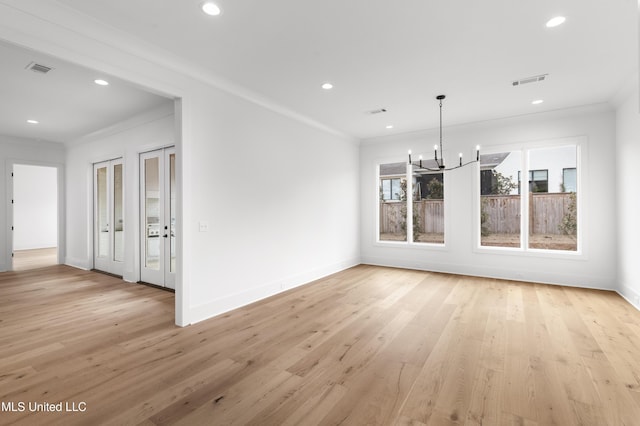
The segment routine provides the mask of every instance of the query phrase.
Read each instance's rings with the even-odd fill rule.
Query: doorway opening
[[[110,64],[110,74],[94,68],[98,56],[78,56],[76,50],[60,45],[61,58],[47,55],[49,40],[33,38],[27,43],[21,39],[0,39],[3,62],[12,74],[1,82],[2,87],[30,87],[27,91],[10,91],[6,93],[18,96],[19,103],[6,100],[8,104],[39,105],[44,107],[37,118],[48,126],[24,125],[11,132],[13,136],[35,141],[39,147],[44,141],[65,144],[66,156],[52,157],[27,147],[0,153],[9,168],[15,159],[22,163],[56,165],[58,170],[57,259],[54,263],[91,270],[97,263],[95,259],[98,249],[109,254],[98,259],[107,261],[104,271],[110,269],[127,281],[141,281],[140,262],[139,161],[139,154],[163,146],[175,145],[179,156],[182,142],[182,102],[179,87],[162,80],[141,79],[145,72]],[[117,183],[109,179],[114,185],[105,192],[115,201],[109,206],[102,197],[100,207],[107,206],[108,221],[103,223],[105,231],[96,236],[91,171],[95,162],[121,157],[124,163],[121,170],[115,167],[114,173],[122,172],[124,218],[118,215],[117,194],[111,194]],[[181,266],[180,245],[181,215],[181,199],[173,199],[173,220],[168,223],[174,230],[163,245],[171,252],[163,287],[176,289],[175,317],[178,325],[187,325],[188,298],[182,298]],[[5,217],[6,231],[0,232],[3,237],[0,270],[13,270],[13,207],[10,203],[13,188],[9,176],[4,175],[8,206],[0,218]],[[51,66],[56,71],[45,76],[25,71],[25,65],[32,62]],[[174,155],[174,187],[181,187],[181,165]],[[109,87],[90,84],[97,77],[109,79]],[[155,266],[151,255],[148,265],[160,268],[160,258]],[[89,100],[90,104],[83,104],[80,99]],[[170,115],[173,127],[167,124]],[[55,119],[46,119],[50,113]]]
[[[13,181],[13,199],[12,270],[19,271],[34,269],[58,264],[58,171],[57,167],[20,164],[14,164],[12,173]]]

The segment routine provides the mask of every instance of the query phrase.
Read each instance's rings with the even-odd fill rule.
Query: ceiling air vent
[[[373,115],[381,113],[387,112],[387,109],[383,108],[379,108],[381,109],[372,110],[367,112],[368,114]]]
[[[53,70],[53,68],[42,64],[34,63],[36,62],[31,62],[31,63],[27,65],[26,69],[35,72],[43,74],[45,74],[52,70]]]
[[[530,83],[540,82],[545,80],[548,76],[548,74],[542,74],[544,75],[540,75],[529,77],[514,81],[512,83],[513,86],[517,86]]]

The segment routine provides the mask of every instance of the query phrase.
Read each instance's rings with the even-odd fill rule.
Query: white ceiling
[[[217,17],[206,16],[200,11],[201,0],[108,0],[58,0],[63,4],[148,42],[153,43],[218,76],[334,129],[358,138],[364,138],[436,127],[438,118],[436,94],[447,94],[444,106],[444,125],[462,123],[610,101],[638,72],[638,0],[555,0],[519,1],[510,0],[450,1],[404,0],[393,2],[378,0],[334,0],[312,1],[290,0],[217,0],[224,13]],[[514,80],[539,74],[550,74],[545,82],[515,87],[510,84]],[[549,30],[544,23],[557,14],[568,18],[564,25]],[[93,74],[88,76],[91,95],[83,94],[94,106],[102,88],[92,86]],[[324,91],[320,87],[325,80],[334,83],[334,90]],[[386,107],[387,113],[371,115],[365,112]],[[535,99],[544,99],[544,104],[535,106],[530,103]],[[31,82],[20,86],[39,91]]]
[[[110,126],[172,100],[146,92],[115,78],[10,44],[0,42],[0,133],[13,136],[46,141],[66,143]],[[26,69],[32,61],[53,68],[50,72],[43,74]],[[111,84],[105,87],[99,86],[93,82],[98,78],[107,79]],[[36,125],[26,123],[27,119],[35,119],[40,123]]]

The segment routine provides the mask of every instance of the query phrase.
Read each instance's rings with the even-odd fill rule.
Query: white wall
[[[191,119],[201,123],[208,123],[194,142],[199,153],[187,164],[183,164],[183,172],[191,177],[193,198],[188,207],[197,212],[186,230],[193,233],[192,255],[185,259],[185,267],[192,277],[189,302],[194,321],[243,305],[358,263],[357,189],[358,169],[356,146],[227,94],[208,89],[197,104]],[[67,242],[67,264],[89,269],[92,264],[91,234],[92,230],[91,180],[93,163],[123,156],[125,167],[125,261],[123,279],[130,281],[139,281],[139,228],[138,153],[174,143],[173,112],[161,109],[117,126],[108,136],[93,137],[90,141],[80,141],[68,150],[67,159]],[[199,232],[199,221],[209,222],[209,232]]]
[[[358,147],[352,140],[334,133],[277,105],[224,83],[155,47],[47,0],[20,1],[4,0],[0,5],[0,38],[77,63],[181,99],[181,126],[177,131],[178,213],[177,240],[178,252],[176,286],[176,322],[185,325],[212,316],[277,292],[359,263]],[[66,158],[74,174],[68,178],[68,192],[81,194],[69,197],[67,223],[80,231],[69,231],[68,260],[82,263],[89,250],[86,234],[90,217],[82,206],[82,191],[86,194],[90,179],[86,163],[75,165],[90,154],[77,151]],[[198,232],[199,221],[209,221],[209,232]],[[103,157],[110,148],[104,148],[95,157]]]
[[[14,212],[13,220],[14,232],[13,250],[20,250],[57,247],[58,202],[57,171],[56,167],[50,167],[16,164],[13,168],[13,196],[14,202],[13,206]]]
[[[191,119],[198,124],[197,135],[192,136],[194,156],[184,163],[186,177],[191,183],[189,200],[184,203],[191,211],[184,225],[192,231],[191,254],[184,256],[185,268],[199,283],[191,288],[190,301],[195,319],[202,319],[214,312],[222,312],[359,263],[358,229],[358,149],[355,144],[212,88],[205,88],[191,105]],[[210,224],[208,232],[198,232],[199,221],[206,221]]]
[[[638,268],[638,259],[640,259],[640,195],[639,187],[640,179],[640,168],[638,164],[640,160],[640,117],[637,89],[629,92],[629,96],[618,107],[616,113],[616,124],[617,144],[616,148],[617,170],[617,198],[618,212],[617,219],[618,227],[617,231],[618,243],[618,291],[623,295],[640,310],[640,268]]]
[[[3,205],[0,209],[0,271],[6,271],[9,267],[11,248],[9,230],[11,225],[9,221],[11,205],[8,196],[11,190],[10,171],[14,163],[56,166],[62,171],[64,162],[65,150],[63,145],[56,143],[51,143],[0,135],[0,205]],[[64,250],[64,237],[59,239],[60,256]],[[59,200],[63,198],[59,193]]]
[[[468,156],[473,154],[477,144],[488,151],[521,146],[523,142],[559,141],[563,138],[576,138],[586,141],[582,151],[581,222],[583,239],[582,254],[549,255],[537,253],[508,254],[502,251],[477,249],[478,222],[476,213],[477,181],[475,166],[448,172],[445,178],[445,216],[446,248],[407,247],[402,243],[376,243],[376,219],[377,199],[376,164],[383,162],[406,161],[407,150],[411,149],[417,155],[422,147],[427,152],[437,138],[437,129],[421,132],[364,141],[360,149],[361,189],[361,251],[363,263],[368,263],[491,277],[610,289],[614,289],[616,276],[615,177],[613,172],[615,164],[615,114],[608,104],[585,107],[450,127],[446,128],[445,156],[462,152]]]

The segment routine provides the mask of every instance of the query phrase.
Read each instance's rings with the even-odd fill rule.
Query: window
[[[379,198],[379,241],[406,241],[407,237],[407,222],[406,183],[406,163],[395,163],[381,164],[379,167],[379,189],[380,193]]]
[[[413,187],[413,209],[412,213],[413,239],[414,243],[427,243],[444,244],[444,184],[443,173],[431,172],[420,169],[414,166],[412,179]]]
[[[492,195],[492,189],[495,184],[495,176],[491,167],[483,170],[481,168],[480,175],[481,195]]]
[[[530,170],[528,182],[529,186],[529,192],[548,192],[548,170]],[[520,189],[521,172],[519,170],[518,175],[518,185]]]
[[[577,192],[577,170],[574,166],[574,168],[563,168],[563,174],[562,183],[563,187],[561,192]]]
[[[382,200],[386,201],[393,200],[400,200],[401,185],[400,184],[401,178],[395,178],[393,179],[381,179]]]
[[[532,149],[528,151],[528,165],[532,168],[545,167],[545,191],[537,191],[537,186],[530,187],[531,194],[529,198],[528,214],[529,226],[528,247],[534,249],[558,250],[577,251],[577,189],[576,185],[577,169],[577,146],[569,146]],[[566,192],[566,177],[565,170],[573,169],[573,180],[572,184],[574,191]]]
[[[521,247],[521,205],[520,182],[514,180],[514,175],[521,166],[521,153],[517,151],[494,154],[480,155],[481,185],[480,191],[481,195],[480,206],[481,235],[480,246],[507,247]]]
[[[482,155],[480,159],[480,246],[507,247],[525,249],[565,251],[577,251],[578,183],[577,145],[567,145]],[[522,169],[528,178],[528,183],[521,182]],[[517,174],[517,182],[511,177]]]
[[[409,177],[406,162],[381,164],[379,168],[379,241],[400,241],[419,244],[444,244],[444,180],[442,172],[430,172],[414,166]]]

